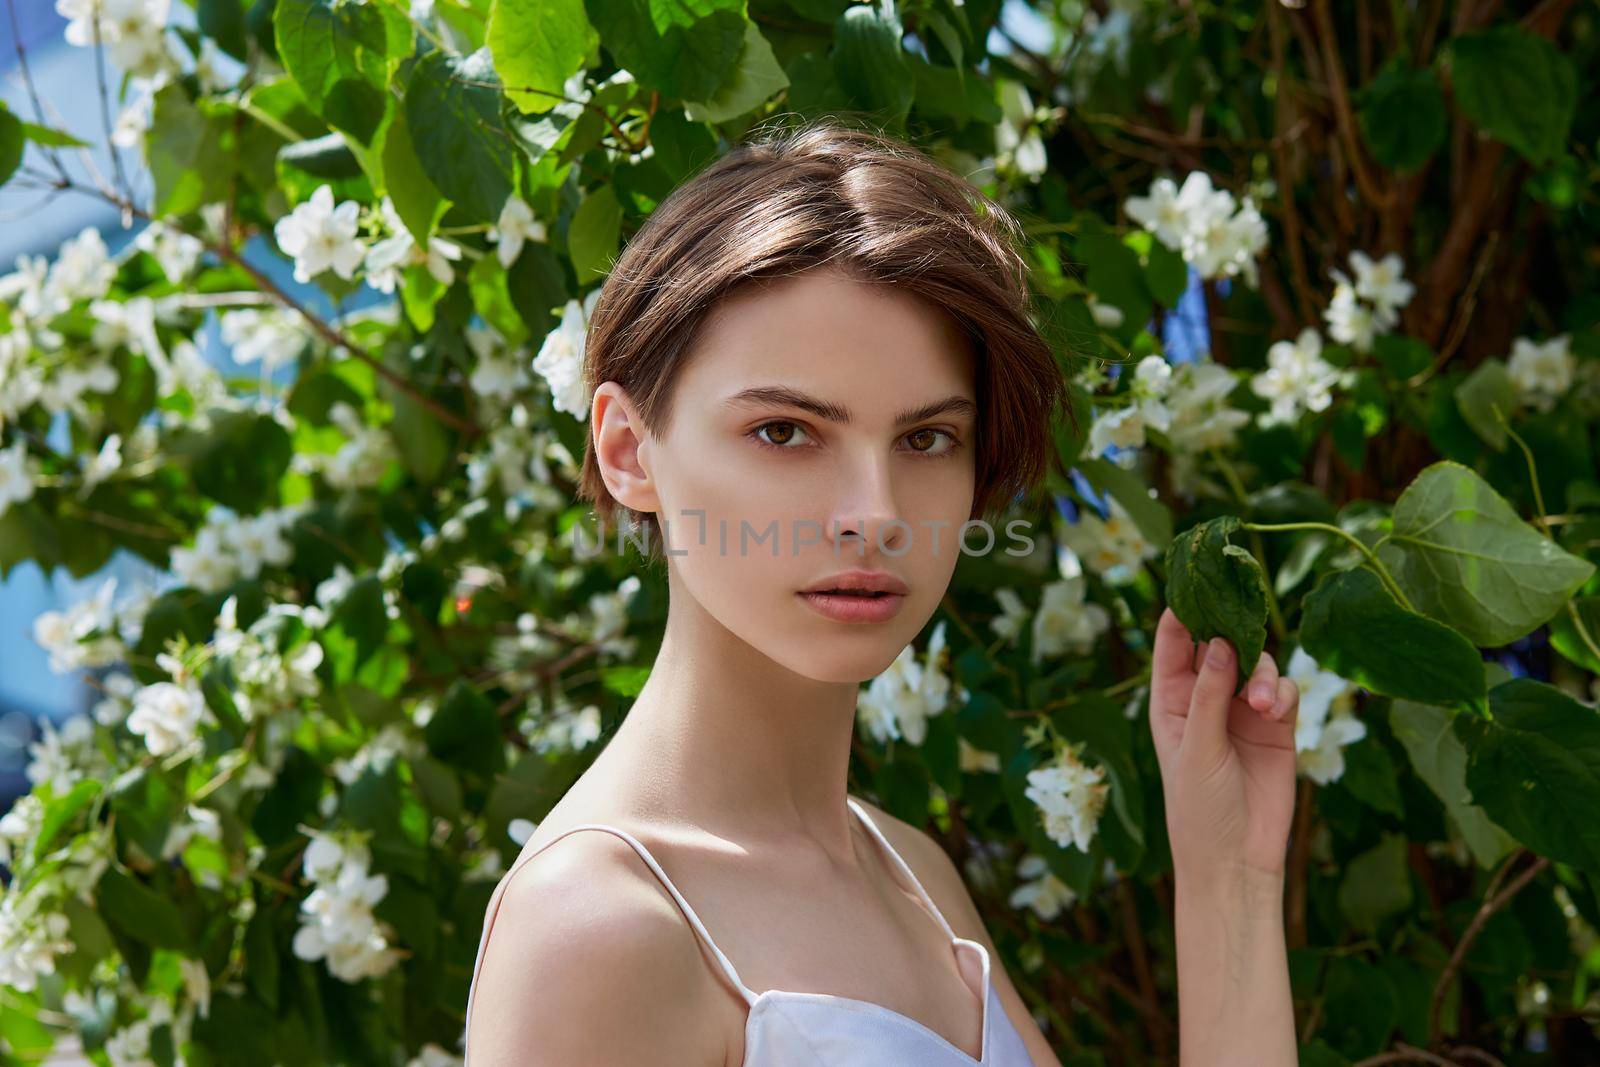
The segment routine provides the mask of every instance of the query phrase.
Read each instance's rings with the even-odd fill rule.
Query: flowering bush
[[[1600,491],[1593,444],[1600,397],[1592,76],[1600,24],[1570,3],[1398,6],[1079,4],[1040,8],[1039,38],[1016,42],[991,2],[655,4],[551,0],[196,0],[57,0],[87,81],[109,64],[119,105],[94,134],[0,108],[0,183],[102,198],[139,232],[116,252],[94,228],[0,276],[0,575],[26,561],[88,577],[121,548],[161,568],[154,588],[99,583],[93,596],[32,624],[55,669],[84,674],[101,694],[91,713],[44,729],[26,768],[33,789],[0,819],[0,1051],[35,1060],[68,1030],[100,1064],[457,1064],[467,989],[487,898],[518,846],[587,763],[645,680],[664,618],[665,581],[630,557],[579,552],[585,323],[608,262],[663,195],[770,113],[858,110],[915,141],[1025,217],[1043,330],[1060,353],[1084,432],[1059,431],[1047,510],[1011,509],[1048,534],[1030,556],[967,555],[928,634],[861,690],[854,785],[935,834],[960,861],[1025,1000],[1072,1064],[1171,1060],[1176,1047],[1170,855],[1146,713],[1150,633],[1165,601],[1196,631],[1273,653],[1300,687],[1299,793],[1285,901],[1303,1063],[1600,1060],[1593,979],[1600,970],[1600,734],[1594,708],[1600,660]],[[115,164],[105,176],[73,168],[81,138],[106,143]],[[207,354],[220,339],[246,376],[223,375]],[[142,154],[148,176],[131,178],[121,152]]]

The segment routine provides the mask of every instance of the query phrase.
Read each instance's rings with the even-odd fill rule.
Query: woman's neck
[[[690,596],[674,601],[662,645],[647,682],[603,755],[617,761],[606,778],[624,785],[630,801],[659,818],[701,827],[748,842],[804,834],[838,856],[850,856],[850,817],[844,802],[859,683],[821,682],[799,675],[756,650],[701,609]]]

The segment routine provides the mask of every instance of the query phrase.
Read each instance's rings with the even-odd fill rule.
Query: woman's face
[[[668,432],[660,441],[643,434],[636,453],[637,480],[621,503],[656,515],[666,533],[662,543],[680,588],[732,633],[794,672],[822,681],[859,681],[879,674],[919,632],[944,594],[960,553],[959,534],[974,501],[976,392],[975,368],[963,337],[947,317],[907,293],[862,284],[825,268],[742,291],[718,303],[676,383]],[[844,596],[809,597],[801,591],[851,569],[883,572],[902,583],[906,593],[871,604]]]

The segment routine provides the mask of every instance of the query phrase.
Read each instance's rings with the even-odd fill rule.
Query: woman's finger
[[[1292,724],[1296,720],[1301,688],[1295,680],[1285,677],[1279,677],[1277,681],[1277,694],[1271,714],[1275,721]]]
[[[1278,671],[1275,661],[1264,651],[1260,654],[1256,667],[1247,683],[1246,690],[1248,701],[1258,712],[1269,713],[1273,710],[1278,694]]]
[[[1199,760],[1202,767],[1221,758],[1222,752],[1228,745],[1228,720],[1237,678],[1236,665],[1237,652],[1226,638],[1216,637],[1206,645],[1206,656],[1193,689],[1181,748],[1187,759]]]

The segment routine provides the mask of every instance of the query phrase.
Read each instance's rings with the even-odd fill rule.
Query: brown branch
[[[1285,128],[1290,118],[1285,55],[1283,17],[1278,3],[1269,3],[1268,8],[1273,67],[1276,71],[1274,156],[1279,195],[1283,208],[1284,236],[1300,321],[1314,321],[1317,303],[1311,287],[1306,264],[1289,155],[1289,141]]]
[[[1290,854],[1287,867],[1288,877],[1285,898],[1288,948],[1304,947],[1307,940],[1306,908],[1307,904],[1307,883],[1313,813],[1314,788],[1310,779],[1301,779],[1297,798]]]
[[[1118,878],[1117,895],[1122,914],[1128,953],[1131,959],[1139,990],[1140,999],[1153,1007],[1158,1003],[1157,993],[1146,946],[1131,886],[1127,878]],[[1156,1055],[1163,1060],[1168,1056],[1167,1033],[1165,1027],[1158,1027],[1151,1033]],[[1156,1012],[1156,1016],[1166,1022],[1165,1017]]]
[[[1339,131],[1343,139],[1357,183],[1365,197],[1380,211],[1388,207],[1394,195],[1393,189],[1380,188],[1375,177],[1369,170],[1357,132],[1341,59],[1337,53],[1337,38],[1328,6],[1328,0],[1314,0],[1312,8],[1323,55],[1326,75]]]
[[[1491,879],[1483,902],[1459,940],[1434,988],[1429,1008],[1429,1032],[1431,1042],[1437,1044],[1440,1033],[1440,1016],[1444,997],[1461,966],[1467,951],[1490,917],[1550,864],[1549,858],[1542,856],[1496,894],[1496,889],[1510,868],[1528,850],[1519,848],[1501,867]]]

